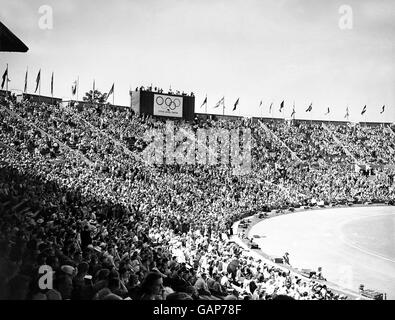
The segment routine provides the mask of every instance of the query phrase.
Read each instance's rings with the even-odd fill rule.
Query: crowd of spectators
[[[189,94],[183,91],[178,90],[174,90],[170,88],[169,89],[167,92],[167,93],[162,90],[164,89],[157,87],[153,87],[151,84],[150,86],[143,87],[145,86],[136,87],[135,91],[144,91],[155,92],[155,93],[176,95],[189,96],[193,97],[194,95],[193,91]]]
[[[337,126],[330,125],[331,128],[335,135],[349,150],[356,158],[357,160],[368,164],[385,165],[395,165],[395,138],[393,133],[390,128],[384,129],[379,126],[347,125],[341,126]]]
[[[290,151],[264,129],[260,123],[240,119],[231,121],[195,119],[191,124],[181,120],[175,123],[177,128],[210,128],[229,129],[247,127],[253,132],[252,171],[244,175],[233,175],[227,166],[219,165],[145,165],[138,160],[146,145],[144,134],[149,128],[164,129],[166,121],[149,116],[137,115],[129,110],[106,108],[78,108],[1,99],[0,104],[0,248],[0,299],[130,299],[134,300],[181,299],[273,299],[283,295],[297,299],[345,299],[319,282],[303,278],[251,257],[232,241],[232,223],[255,213],[294,207],[355,202],[394,202],[394,169],[378,167],[372,176],[367,176],[353,170],[352,162],[332,140],[327,131],[316,125],[305,124],[286,128],[285,124],[269,123],[268,127],[301,158],[302,163],[291,158]],[[42,264],[50,266],[53,272],[53,288],[39,287],[39,268]],[[375,140],[387,138],[376,128],[368,133],[363,129],[356,135]],[[390,149],[380,152],[380,159],[391,159],[388,153]],[[360,154],[367,154],[369,145],[365,144]],[[393,142],[379,141],[384,147]],[[331,128],[338,135],[339,129]]]

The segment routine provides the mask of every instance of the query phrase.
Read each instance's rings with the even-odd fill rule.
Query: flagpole
[[[286,111],[286,107],[284,102],[284,122],[286,122],[286,113],[287,115]]]
[[[293,116],[293,117],[292,121],[293,119],[292,123],[294,124],[295,120],[295,112],[296,114],[295,107],[295,101],[293,101],[293,112],[292,110]]]
[[[8,73],[9,72],[8,68],[8,64],[7,62],[6,69],[6,95],[8,95],[8,84],[9,80]]]
[[[272,104],[271,104],[270,108],[271,122],[273,122],[273,113]]]
[[[41,102],[41,68],[40,70],[39,73],[40,71],[39,85],[39,102]]]
[[[77,89],[76,87],[77,91],[77,102],[79,98],[79,76],[77,76]]]
[[[7,69],[6,76],[6,92],[8,96],[8,84],[9,80],[8,73],[9,72],[8,67],[8,62],[7,64],[6,71]]]
[[[28,70],[28,65],[27,68],[25,76],[25,80],[24,93],[27,93],[27,84]]]
[[[51,85],[51,91],[52,101],[53,99],[53,84],[54,74],[52,71]],[[53,101],[52,102],[53,104]]]
[[[223,99],[223,115],[224,117],[224,112],[225,108],[224,97]]]

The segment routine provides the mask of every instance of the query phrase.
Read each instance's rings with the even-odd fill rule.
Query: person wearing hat
[[[73,288],[73,278],[75,274],[75,268],[69,265],[62,265],[61,268],[61,273],[56,279],[57,284],[57,288],[61,295],[63,299],[63,300],[67,300],[71,299],[72,292]]]

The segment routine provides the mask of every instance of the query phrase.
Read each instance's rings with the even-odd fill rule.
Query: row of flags
[[[7,66],[2,76],[1,89],[4,89],[5,86],[8,91],[8,82],[12,82],[9,78],[8,63]],[[41,87],[41,70],[40,68],[36,77],[36,84],[34,93],[36,93],[38,89],[40,95]],[[73,82],[71,90],[72,91],[72,95],[75,96],[77,92],[79,83],[79,78],[78,80]],[[54,89],[54,72],[53,71],[51,75],[50,90],[51,94],[53,97]],[[28,80],[28,69],[27,67],[25,75],[24,88],[23,92],[25,93],[27,92]],[[114,86],[115,84],[113,82],[112,86],[106,96],[106,101],[112,94],[113,96],[113,101],[114,99]],[[94,79],[93,86],[93,92],[95,92],[95,81]]]
[[[2,90],[6,84],[7,87],[10,80],[8,74],[8,63],[6,69],[3,74],[1,85]],[[36,81],[36,85],[34,93],[41,89],[41,68],[37,74]],[[71,89],[73,96],[77,95],[79,83],[79,78],[73,82]],[[213,108],[217,108],[221,106],[225,109],[225,99],[223,96],[216,104]],[[54,73],[52,71],[50,89],[52,97],[53,96],[54,88]],[[112,86],[106,96],[106,101],[112,94],[114,99],[114,82]],[[28,74],[28,68],[26,71],[25,77],[24,92],[27,92]],[[232,111],[236,110],[239,104],[240,98],[238,98],[234,104]],[[279,112],[281,113],[284,108],[285,102],[284,100],[280,103]],[[313,108],[313,104],[311,102],[305,112],[311,112]],[[295,108],[295,102],[293,105],[293,109],[291,114],[291,118],[295,116],[296,113]],[[361,111],[361,115],[365,114],[367,110],[366,104]],[[207,96],[206,96],[201,106],[202,108],[205,104],[207,108]],[[347,106],[345,118],[348,118],[350,114],[349,109]],[[385,110],[385,105],[383,105],[380,114],[383,114]],[[269,107],[270,114],[272,111],[273,101]],[[325,115],[330,114],[330,108],[328,107]],[[95,91],[95,79],[93,82],[93,94]],[[259,104],[259,108],[263,104],[262,99]]]
[[[72,83],[71,92],[72,90],[72,94],[74,97],[77,93],[78,91],[79,81],[79,77],[77,80]],[[113,96],[113,105],[114,103],[114,91],[115,83],[113,83],[110,89],[106,95],[106,98],[105,100],[106,102],[111,95]],[[93,96],[96,90],[95,81],[95,80],[93,82],[92,91]]]
[[[1,89],[4,89],[4,86],[8,84],[8,82],[11,82],[10,78],[9,80],[8,66],[8,64],[3,74],[2,78]],[[40,69],[37,75],[36,79],[36,83],[35,94],[37,91],[41,83],[41,69]],[[25,75],[25,77],[24,92],[28,91],[27,90],[28,72],[28,69],[27,69]],[[52,71],[51,82],[51,93],[53,96],[53,88],[54,78],[54,74]]]
[[[222,97],[216,104],[213,108],[217,108],[222,105],[224,109],[225,108],[224,101],[224,97]],[[236,102],[234,104],[232,111],[235,111],[237,107],[239,104],[240,98],[237,98]],[[280,104],[279,109],[280,114],[284,108],[285,103],[284,99]],[[313,109],[313,103],[311,103],[305,111],[306,112],[311,112]],[[293,105],[293,109],[291,114],[291,118],[295,116],[296,115],[295,106],[295,102]],[[344,118],[348,118],[350,116],[349,107],[346,108],[346,113],[344,117]],[[367,110],[367,105],[365,105],[361,111],[361,115],[365,114]],[[202,107],[206,105],[207,107],[207,96],[206,96],[201,106]],[[380,114],[383,114],[385,111],[385,105],[383,105]],[[269,107],[269,111],[271,114],[272,110],[273,102],[272,102]],[[330,109],[328,106],[326,114],[325,115],[331,114],[330,113]],[[259,104],[259,107],[263,106],[262,105],[262,99]]]

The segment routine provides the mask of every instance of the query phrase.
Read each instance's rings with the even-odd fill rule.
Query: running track
[[[340,285],[351,290],[358,291],[359,285],[364,284],[366,289],[372,289],[387,293],[387,299],[395,299],[395,207],[387,206],[373,206],[369,207],[334,208],[328,209],[297,212],[264,220],[250,228],[249,237],[256,235],[262,237],[254,240],[259,244],[262,251],[272,256],[282,256],[285,252],[289,252],[291,265],[297,268],[304,268],[316,270],[320,265],[323,269],[323,275],[329,281]]]

